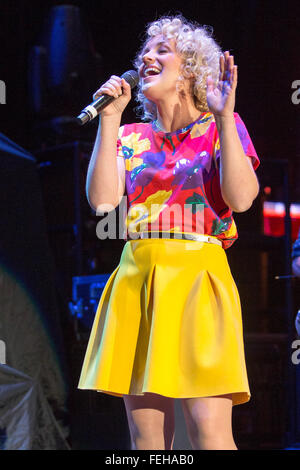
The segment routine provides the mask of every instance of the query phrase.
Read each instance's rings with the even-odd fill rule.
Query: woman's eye
[[[169,51],[165,49],[160,49],[159,52],[162,53],[166,53]]]

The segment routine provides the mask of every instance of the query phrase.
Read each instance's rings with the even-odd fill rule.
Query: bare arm
[[[220,60],[220,74],[218,86],[214,87],[212,79],[208,76],[207,85],[207,101],[209,108],[214,115],[220,140],[220,149],[221,153],[220,164],[220,180],[222,195],[224,200],[231,209],[236,212],[243,212],[250,208],[259,191],[259,185],[250,158],[246,156],[239,138],[234,117],[235,95],[237,83],[237,67],[234,63],[233,56],[229,56],[229,52],[225,52],[223,57]]]
[[[120,192],[124,193],[124,189],[122,186],[122,166],[121,157],[117,158],[116,153],[118,132],[121,120],[121,116],[114,116],[100,117],[97,135],[87,173],[86,188],[87,196],[89,203],[93,209],[105,211],[117,206],[119,202]]]
[[[121,121],[122,113],[131,98],[131,92],[130,85],[124,80],[122,80],[118,77],[113,76],[110,80],[103,85],[94,95],[95,98],[103,93],[108,94],[117,98],[108,106],[101,113],[97,135],[87,173],[86,190],[88,201],[92,208],[99,211],[107,211],[111,210],[119,204],[120,200],[124,193],[125,185],[125,168],[123,159],[116,155],[118,133]]]
[[[222,195],[223,199],[232,210],[236,212],[242,212],[248,210],[251,206],[253,201],[258,194],[259,188],[257,178],[252,165],[251,159],[245,155],[242,145],[239,138],[233,114],[231,116],[221,117],[216,116],[216,121],[220,142],[221,155],[220,162],[220,180]]]

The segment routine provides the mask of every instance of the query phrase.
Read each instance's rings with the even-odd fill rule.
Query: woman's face
[[[163,99],[170,98],[170,95],[177,93],[176,84],[181,71],[182,59],[175,49],[175,40],[169,40],[160,35],[153,38],[146,43],[141,55],[142,59],[142,63],[139,69],[139,73],[141,84],[141,89],[146,98],[154,102],[157,102]]]

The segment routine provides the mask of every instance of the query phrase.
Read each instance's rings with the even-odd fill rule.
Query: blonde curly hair
[[[212,36],[213,28],[208,26],[202,26],[195,22],[191,22],[187,20],[181,15],[175,16],[164,16],[159,19],[148,24],[146,28],[146,36],[143,42],[143,46],[138,53],[134,61],[134,66],[138,69],[142,63],[142,51],[146,42],[158,35],[162,35],[168,39],[175,39],[176,49],[183,59],[182,72],[178,80],[178,84],[186,78],[193,77],[192,86],[192,92],[196,108],[201,112],[208,111],[206,96],[206,78],[210,75],[217,84],[219,73],[219,63],[222,52],[220,47]],[[136,109],[142,120],[155,120],[157,117],[157,112],[156,105],[145,97],[142,92],[139,84],[136,95],[136,100],[139,104]]]

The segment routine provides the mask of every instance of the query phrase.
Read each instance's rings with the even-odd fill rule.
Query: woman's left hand
[[[206,95],[208,108],[214,115],[223,116],[232,115],[235,105],[235,95],[237,84],[237,67],[234,63],[234,59],[227,50],[220,59],[220,71],[218,84],[216,87],[210,75],[207,79],[207,90]]]

